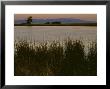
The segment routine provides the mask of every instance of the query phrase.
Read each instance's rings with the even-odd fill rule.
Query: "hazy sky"
[[[42,18],[44,19],[49,18],[72,18],[85,20],[96,21],[97,21],[97,14],[15,14],[14,19],[15,17],[15,20],[21,19],[25,19],[30,16],[32,16],[32,18],[37,18],[35,19]]]

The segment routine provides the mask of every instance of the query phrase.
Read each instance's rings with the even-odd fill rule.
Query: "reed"
[[[47,42],[41,43],[38,44],[40,45],[30,45],[30,43],[24,40],[25,41],[20,41],[15,43],[14,61],[14,75],[17,76],[89,76],[96,76],[97,74],[97,49],[96,42],[94,43],[93,41],[92,43],[89,47],[88,49],[88,53],[86,54],[84,49],[85,47],[82,41],[76,40],[75,41],[70,39],[69,39],[65,41],[64,40],[63,46],[60,42],[54,41],[48,44]]]

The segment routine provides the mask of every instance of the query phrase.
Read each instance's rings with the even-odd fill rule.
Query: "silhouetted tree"
[[[46,22],[45,24],[50,24],[50,22]]]
[[[27,24],[31,24],[32,22],[32,16],[29,16],[27,19]]]
[[[52,22],[52,24],[61,24],[61,22]]]

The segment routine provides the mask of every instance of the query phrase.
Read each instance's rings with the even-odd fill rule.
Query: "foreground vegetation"
[[[16,43],[15,44],[14,64],[14,75],[17,76],[96,76],[97,74],[97,49],[96,42],[94,43],[89,44],[88,53],[85,53],[84,46],[84,45],[81,41],[77,41],[67,40],[62,44],[58,42],[55,42],[55,41],[49,44],[47,42],[36,45],[34,42],[34,45],[29,45],[31,44],[26,41],[23,41]]]

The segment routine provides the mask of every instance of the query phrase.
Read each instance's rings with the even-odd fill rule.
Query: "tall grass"
[[[86,54],[84,48],[85,48],[83,42],[78,40],[74,41],[69,39],[64,42],[64,45],[63,45],[59,42],[53,41],[52,43],[48,44],[47,42],[41,43],[38,45],[29,45],[31,44],[26,41],[23,41],[15,43],[15,47],[14,64],[14,72],[15,76],[89,76],[96,76],[97,74],[97,53],[96,42],[91,44],[90,44],[88,52],[88,54]]]

